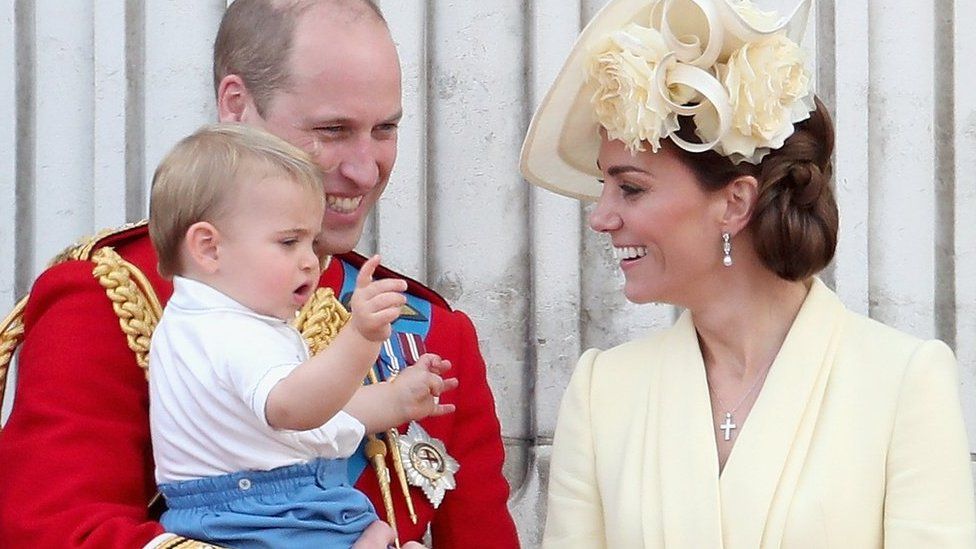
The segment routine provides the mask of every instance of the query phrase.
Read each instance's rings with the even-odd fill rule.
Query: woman
[[[972,480],[952,352],[940,341],[921,341],[846,310],[835,294],[814,276],[834,257],[838,213],[830,184],[833,127],[824,106],[814,98],[798,44],[808,5],[802,4],[785,20],[734,0],[613,0],[583,32],[560,75],[534,117],[523,149],[522,170],[528,180],[565,195],[598,199],[589,225],[611,239],[626,280],[624,294],[634,303],[667,302],[687,309],[672,328],[605,351],[589,350],[581,358],[561,407],[551,466],[545,547],[678,548],[834,547],[976,548]]]

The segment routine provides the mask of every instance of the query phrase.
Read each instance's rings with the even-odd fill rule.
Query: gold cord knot
[[[349,321],[351,315],[336,297],[332,289],[319,287],[299,312],[294,322],[294,326],[302,335],[309,347],[311,354],[316,354],[329,345],[338,334],[340,329]]]
[[[147,278],[138,268],[126,261],[110,247],[100,249],[92,254],[92,259],[96,264],[92,272],[107,294],[118,317],[120,326],[126,337],[129,348],[135,353],[137,363],[149,376],[148,363],[148,355],[152,333],[158,323],[162,313],[162,308]]]

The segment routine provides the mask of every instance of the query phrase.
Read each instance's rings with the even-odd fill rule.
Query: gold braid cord
[[[317,354],[334,340],[340,330],[348,321],[351,315],[338,300],[331,288],[318,288],[299,312],[294,323],[295,328],[299,331],[307,343],[312,354]]]
[[[137,362],[148,374],[148,352],[151,335],[161,315],[161,306],[149,281],[139,269],[125,260],[111,248],[101,248],[93,253],[94,249],[103,238],[135,227],[146,222],[142,221],[101,232],[97,235],[70,246],[60,253],[49,263],[49,267],[70,260],[92,260],[95,264],[93,273],[109,297],[131,350],[135,353]],[[0,403],[3,402],[7,371],[16,346],[21,342],[24,333],[23,312],[29,296],[25,296],[17,304],[14,309],[0,324]],[[181,537],[175,536],[161,543],[156,549],[224,549],[219,546]]]
[[[4,402],[5,391],[9,367],[15,350],[21,341],[24,335],[23,314],[26,304],[28,298],[24,297],[17,303],[12,311],[0,324],[0,405]]]
[[[22,341],[24,334],[23,315],[29,295],[18,301],[14,308],[0,324],[0,406],[4,402],[6,383],[10,365],[17,347]],[[58,254],[48,263],[48,267],[70,260],[88,260],[94,247],[104,238],[136,227],[147,222],[142,221],[111,229],[106,229],[91,237],[84,238],[66,248]]]
[[[119,319],[120,326],[126,337],[129,348],[135,353],[137,363],[149,376],[148,359],[150,339],[162,313],[162,308],[147,278],[138,268],[126,261],[111,248],[107,247],[97,250],[92,256],[92,260],[96,263],[92,273],[105,290]]]

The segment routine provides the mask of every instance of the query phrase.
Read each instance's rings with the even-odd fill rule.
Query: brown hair
[[[690,153],[669,142],[665,142],[692,171],[705,189],[714,191],[723,188],[736,177],[753,176],[759,181],[759,196],[748,227],[753,231],[756,250],[763,263],[780,277],[789,280],[802,280],[822,270],[833,258],[837,244],[838,212],[831,181],[834,128],[825,106],[816,98],[816,107],[808,119],[797,123],[794,132],[782,147],[769,153],[757,166],[744,162],[737,165],[715,152]],[[689,141],[696,140],[693,124],[683,123],[678,135]]]
[[[169,152],[156,169],[152,182],[150,204],[149,233],[158,258],[158,271],[165,279],[182,273],[180,257],[183,241],[190,226],[201,221],[213,222],[226,213],[228,202],[227,198],[247,184],[269,174],[284,176],[324,199],[322,171],[305,152],[277,137],[259,129],[241,124],[224,123],[206,126],[182,140]]]
[[[239,75],[253,98],[259,114],[263,115],[274,92],[290,87],[290,76],[288,61],[292,47],[294,30],[300,17],[317,0],[235,0],[227,9],[222,19],[214,44],[213,76],[215,92],[219,92],[220,82],[227,76],[233,74]],[[385,20],[375,0],[330,0],[335,4],[348,8],[350,2],[367,6],[374,15],[385,24]]]

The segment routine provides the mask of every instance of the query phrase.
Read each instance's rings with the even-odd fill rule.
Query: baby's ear
[[[193,224],[187,230],[184,241],[188,265],[192,269],[208,274],[213,274],[218,270],[219,262],[219,252],[218,248],[220,239],[219,231],[209,222],[202,221]]]

